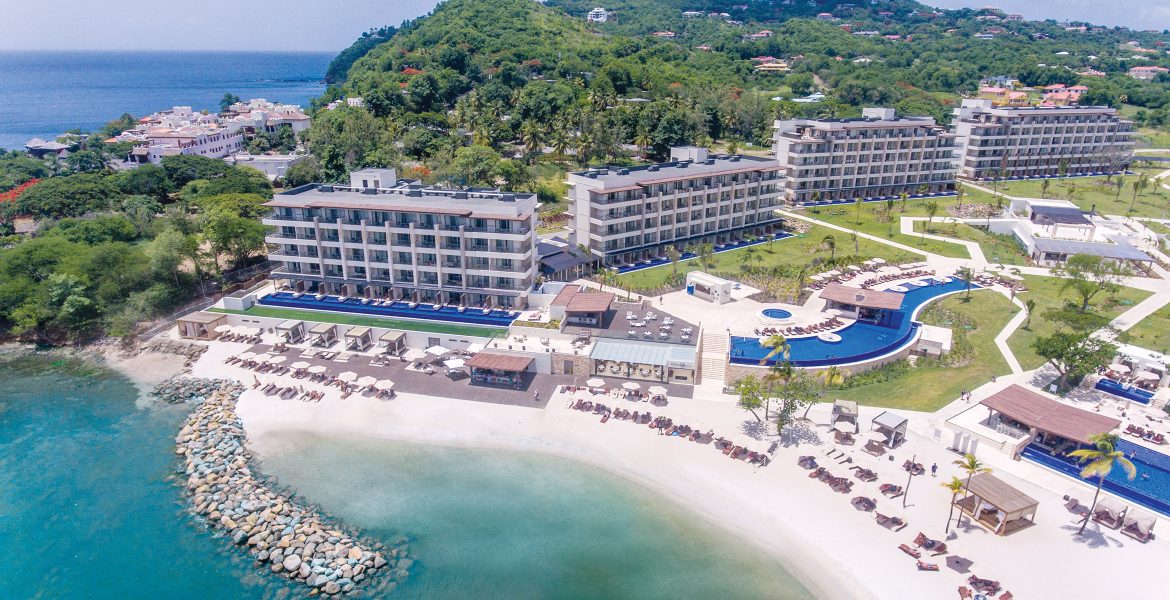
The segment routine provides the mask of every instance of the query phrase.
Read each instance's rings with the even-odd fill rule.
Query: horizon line
[[[344,49],[335,50],[329,49],[312,50],[294,49],[185,49],[151,48],[17,48],[0,48],[0,52],[138,52],[148,52],[152,53],[173,52],[208,53],[240,52],[271,53],[339,53]]]

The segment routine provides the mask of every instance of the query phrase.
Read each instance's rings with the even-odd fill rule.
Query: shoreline
[[[668,502],[680,512],[699,518],[705,524],[754,547],[767,554],[777,562],[812,595],[819,600],[843,600],[870,596],[870,591],[860,587],[843,585],[840,579],[816,579],[809,574],[818,570],[806,554],[785,551],[789,547],[796,547],[787,539],[768,543],[751,531],[730,525],[724,517],[705,510],[702,506],[689,501],[686,495],[678,494],[674,488],[660,486],[655,479],[643,476],[631,467],[617,467],[614,463],[593,459],[586,454],[556,449],[552,446],[537,446],[504,439],[467,441],[462,442],[450,440],[439,441],[423,436],[394,436],[374,435],[359,428],[349,431],[322,431],[303,428],[278,428],[248,434],[258,462],[263,463],[266,450],[274,451],[276,447],[267,436],[281,434],[309,434],[323,438],[344,436],[375,442],[403,443],[438,448],[502,451],[523,454],[536,454],[573,462],[587,467],[594,468],[616,477]],[[823,585],[827,581],[834,585]]]
[[[470,401],[402,394],[390,402],[355,396],[337,404],[280,401],[249,389],[241,396],[238,409],[253,450],[262,462],[266,454],[279,453],[284,446],[275,443],[268,434],[306,432],[321,436],[342,436],[443,447],[541,453],[596,468],[633,484],[772,557],[813,596],[821,600],[880,598],[881,594],[863,583],[862,573],[842,577],[854,568],[833,555],[832,544],[818,543],[792,521],[802,519],[801,511],[726,510],[728,505],[749,507],[769,496],[768,489],[745,490],[740,484],[757,473],[753,466],[732,461],[710,448],[689,448],[701,456],[702,470],[677,464],[681,453],[691,454],[682,442],[657,438],[649,429],[638,430],[631,424],[603,426],[604,435],[591,435],[597,418],[561,407],[568,399],[558,395],[547,410],[476,403]],[[769,468],[787,477],[805,478],[804,473],[779,464]],[[756,478],[757,486],[767,485],[762,478]],[[727,478],[724,469],[735,474]],[[776,498],[778,505],[788,499]],[[315,412],[327,407],[334,410]]]

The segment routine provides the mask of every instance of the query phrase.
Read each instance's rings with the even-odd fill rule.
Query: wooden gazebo
[[[982,526],[998,535],[1004,535],[1032,525],[1039,502],[989,473],[980,473],[971,477],[967,490],[967,495],[954,503],[960,510]]]
[[[199,311],[180,317],[177,321],[179,336],[184,338],[208,341],[218,338],[221,333],[214,330],[226,321],[228,315],[217,313]]]

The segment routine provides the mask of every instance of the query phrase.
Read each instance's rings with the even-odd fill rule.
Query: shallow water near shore
[[[424,598],[659,598],[696,597],[803,599],[811,597],[778,563],[650,492],[600,470],[556,458],[508,452],[468,450],[280,433],[265,440],[265,448],[280,448],[260,464],[303,497],[375,539],[389,542],[399,535],[408,537],[415,564],[408,579],[393,592],[367,587],[359,597]],[[172,440],[190,406],[136,406],[137,388],[122,376],[77,360],[41,356],[0,361],[0,554],[7,561],[0,573],[0,598],[291,598],[304,596],[304,588],[253,568],[246,554],[215,537],[186,512],[182,491],[168,479],[177,467]]]

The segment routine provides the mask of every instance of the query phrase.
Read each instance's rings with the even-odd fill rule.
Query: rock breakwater
[[[379,571],[387,572],[384,577],[404,578],[411,561],[405,555],[405,548],[383,549],[381,545],[363,542],[354,534],[326,522],[320,514],[301,505],[288,496],[270,488],[249,466],[253,458],[247,448],[244,428],[235,411],[235,403],[242,391],[237,383],[210,394],[190,415],[176,438],[176,453],[185,458],[186,489],[193,512],[204,517],[211,528],[221,530],[235,544],[246,548],[263,568],[303,583],[311,589],[310,594],[336,595],[350,592]]]
[[[181,376],[176,376],[165,380],[156,385],[151,392],[151,396],[170,404],[203,402],[212,395],[221,391],[238,395],[244,389],[243,385],[233,380],[222,379],[196,378]]]

